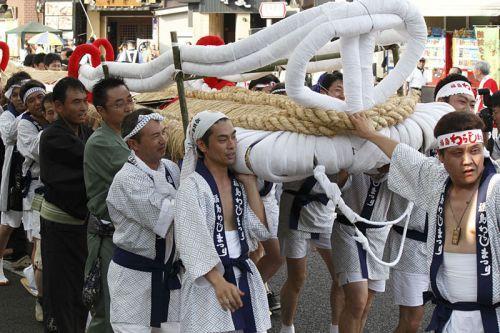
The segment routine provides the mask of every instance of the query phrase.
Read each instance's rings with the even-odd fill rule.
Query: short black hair
[[[500,106],[500,91],[498,91],[491,95],[490,99],[492,108]]]
[[[107,95],[108,91],[112,89],[117,87],[124,86],[128,89],[128,88],[123,79],[119,78],[106,78],[101,80],[96,84],[94,86],[92,91],[93,97],[93,103],[95,107],[100,106],[104,108],[107,101]]]
[[[318,84],[321,84],[321,88],[328,90],[334,82],[339,81],[343,81],[343,75],[342,73],[338,71],[335,71],[330,74],[331,73],[329,73],[325,75],[324,76],[321,83],[319,81]]]
[[[268,74],[270,75],[267,75],[255,80],[251,80],[249,84],[248,89],[251,90],[257,85],[259,84],[263,84],[268,85],[266,84],[276,83],[274,84],[280,83],[279,79],[274,75],[272,74]]]
[[[472,83],[464,76],[459,74],[450,74],[438,82],[435,88],[434,93],[434,101],[436,98],[436,96],[440,89],[445,85],[452,82],[457,81],[464,81],[470,84]],[[447,103],[449,99],[449,96],[448,96],[444,98]]]
[[[32,88],[38,87],[44,89],[42,90],[46,90],[45,85],[39,81],[35,80],[30,80],[21,86],[20,92],[20,96],[21,100],[24,100],[25,95],[28,90]]]
[[[47,102],[52,103],[53,101],[53,93],[51,92],[45,95],[42,101],[42,112],[44,113],[46,112],[45,107],[45,103]]]
[[[18,84],[25,80],[31,80],[31,75],[26,72],[22,71],[14,74],[7,80],[4,90],[5,91],[9,90],[12,85]]]
[[[47,67],[54,62],[58,61],[59,62],[62,64],[62,60],[59,54],[53,53],[49,53],[45,55],[44,59],[44,63],[46,67]]]
[[[463,111],[455,111],[447,114],[442,117],[437,123],[434,129],[434,136],[437,138],[442,135],[447,134],[469,130],[478,129],[484,131],[485,125],[481,118],[475,114],[471,112]],[[444,151],[441,148],[439,151],[440,152]]]
[[[154,112],[153,111],[147,108],[140,108],[130,113],[124,117],[122,125],[122,137],[124,137],[131,133],[137,124],[138,123],[139,115],[146,115],[151,114]],[[130,138],[140,142],[140,132]]]
[[[34,58],[34,54],[27,54],[23,62],[23,66],[28,67],[32,67],[33,65]]]
[[[33,58],[33,65],[37,66],[38,64],[43,63],[46,55],[45,53],[38,53],[40,54],[35,54]]]
[[[78,90],[86,93],[87,91],[85,87],[82,82],[75,78],[71,77],[65,77],[57,82],[53,89],[53,98],[54,102],[58,101],[64,104],[67,95],[67,91],[70,89]]]
[[[217,124],[221,122],[224,122],[230,120],[230,119],[226,117],[227,118],[222,118],[216,121],[205,133],[202,137],[201,139],[208,148],[209,146],[209,137],[211,136],[212,132],[212,127]],[[196,146],[197,151],[199,156],[204,156],[204,154],[200,151],[198,147]]]

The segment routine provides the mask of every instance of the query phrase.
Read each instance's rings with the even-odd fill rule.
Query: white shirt
[[[425,77],[424,72],[417,68],[415,68],[408,78],[405,80],[409,83],[409,88],[413,88],[420,89],[427,83],[427,79]]]

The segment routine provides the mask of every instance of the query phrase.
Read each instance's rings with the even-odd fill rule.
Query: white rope
[[[405,212],[398,218],[392,221],[383,222],[379,221],[371,221],[361,217],[350,208],[345,203],[341,197],[341,192],[337,184],[331,182],[326,175],[324,166],[319,165],[314,170],[314,176],[323,189],[326,195],[342,213],[354,226],[356,234],[353,238],[360,243],[370,256],[378,263],[385,266],[392,267],[398,263],[401,257],[404,245],[409,220],[413,207],[413,203],[409,202]],[[368,240],[365,235],[363,235],[355,225],[357,222],[361,222],[372,225],[379,226],[391,226],[398,223],[405,218],[405,222],[404,231],[401,239],[401,243],[399,248],[398,255],[394,261],[390,262],[386,262],[380,259],[373,253]]]

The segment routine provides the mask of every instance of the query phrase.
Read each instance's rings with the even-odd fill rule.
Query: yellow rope
[[[272,95],[261,92],[255,92],[239,88],[226,88],[219,92],[212,92],[190,91],[186,92],[188,110],[190,118],[196,113],[206,110],[220,111],[226,114],[232,121],[235,126],[249,129],[273,131],[286,131],[319,136],[334,136],[347,131],[353,128],[345,112],[306,108],[301,106],[290,100],[287,96],[279,95]],[[368,118],[372,120],[377,130],[386,127],[398,124],[411,115],[418,101],[419,96],[412,95],[404,97],[391,97],[384,103],[376,106],[369,110],[364,111]],[[169,156],[175,159],[181,158],[183,154],[183,136],[179,103],[175,102],[159,112],[166,117],[166,124],[171,128],[168,139]]]

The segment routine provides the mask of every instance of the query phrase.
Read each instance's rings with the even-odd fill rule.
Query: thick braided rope
[[[206,109],[218,110],[227,114],[232,120],[235,126],[249,129],[275,131],[288,131],[310,135],[325,136],[334,136],[353,128],[346,113],[329,110],[306,108],[299,105],[282,95],[273,95],[236,88],[227,88],[220,92],[207,92],[195,91],[187,92],[189,113],[195,114]],[[417,95],[402,97],[392,97],[382,104],[376,106],[369,110],[364,111],[373,122],[377,130],[400,123],[412,114],[418,99]],[[163,114],[169,116],[170,113],[177,114],[180,120],[180,111],[177,101],[165,109]]]
[[[207,109],[220,111],[228,115],[235,126],[247,129],[274,131],[286,131],[318,136],[334,136],[345,132],[353,128],[346,113],[332,110],[325,110],[306,108],[299,105],[282,95],[272,95],[260,92],[254,92],[238,88],[226,88],[219,92],[212,92],[190,91],[186,93],[187,99],[187,106],[190,118],[195,114]],[[404,97],[391,97],[385,103],[375,106],[371,109],[364,112],[374,123],[377,130],[401,123],[412,114],[418,101],[418,94]],[[169,128],[167,142],[169,156],[174,159],[182,158],[183,150],[183,135],[180,111],[178,101],[159,111],[165,118],[165,123]]]

